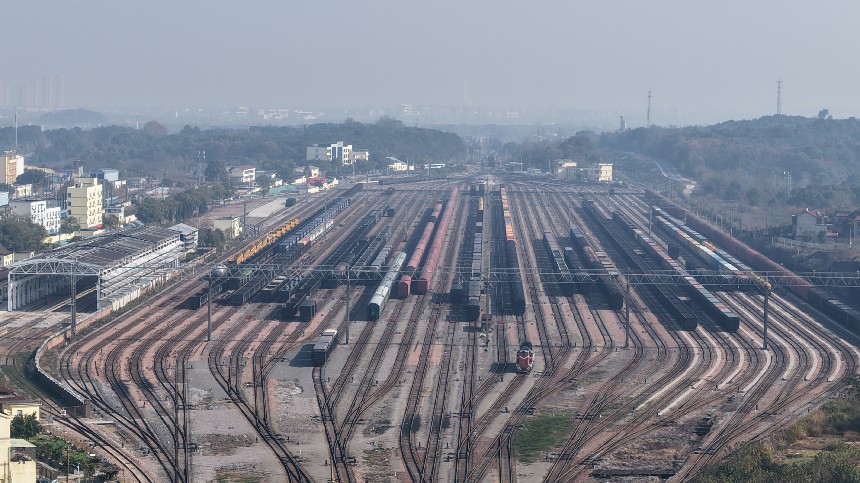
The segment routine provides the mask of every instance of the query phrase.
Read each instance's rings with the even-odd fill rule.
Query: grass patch
[[[571,412],[557,412],[549,410],[544,410],[538,414],[530,417],[524,421],[523,428],[517,431],[514,435],[512,446],[519,462],[527,464],[535,462],[542,453],[562,445],[572,430]]]
[[[380,444],[378,444],[376,448],[369,450],[364,450],[363,455],[363,460],[366,465],[372,467],[385,467],[389,466],[390,459],[393,457],[393,453],[391,449],[387,448]]]
[[[264,478],[263,472],[247,467],[220,467],[215,470],[216,475],[215,482],[220,483],[259,483],[270,480]]]

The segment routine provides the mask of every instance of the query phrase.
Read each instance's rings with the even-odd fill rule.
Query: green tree
[[[748,189],[746,193],[747,200],[750,206],[757,206],[760,198],[760,194],[757,188],[753,187]]]
[[[42,432],[42,426],[34,414],[30,414],[26,415],[16,415],[13,419],[10,426],[12,438],[25,439],[33,438]]]
[[[261,189],[264,192],[269,190],[272,186],[272,180],[269,176],[264,176],[256,179],[257,184]]]
[[[164,126],[159,123],[155,121],[149,121],[143,126],[143,131],[146,135],[156,137],[163,137],[167,135],[167,130]]]
[[[65,234],[69,234],[74,233],[81,229],[79,222],[77,218],[73,216],[69,216],[63,220],[62,220],[60,228],[60,233]]]
[[[820,110],[817,115],[818,119],[824,120],[825,119],[832,119],[832,117],[829,112],[829,110],[825,108]]]
[[[219,229],[204,228],[199,231],[198,242],[201,247],[210,247],[215,248],[219,251],[223,249],[227,240],[224,232]]]
[[[22,220],[11,218],[0,221],[0,245],[14,251],[22,252],[27,251],[40,251],[43,247],[43,241],[47,235],[47,233],[44,227],[33,223],[28,220]]]
[[[207,180],[217,182],[223,181],[227,179],[226,165],[222,159],[213,157],[208,160],[204,171],[204,175]]]
[[[120,226],[119,219],[116,215],[110,214],[104,216],[103,221],[103,226],[108,229],[116,228]]]
[[[17,184],[31,184],[43,188],[49,184],[47,175],[45,172],[38,169],[28,169],[22,175],[17,176],[16,181]]]

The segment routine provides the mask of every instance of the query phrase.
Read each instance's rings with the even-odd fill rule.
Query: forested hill
[[[307,147],[314,144],[327,145],[341,140],[357,149],[370,150],[372,167],[378,167],[388,163],[383,159],[388,156],[419,161],[449,161],[466,152],[463,140],[455,134],[425,128],[405,127],[400,121],[384,118],[370,125],[349,121],[338,124],[316,124],[299,127],[253,127],[246,129],[215,129],[203,130],[189,126],[176,133],[169,133],[159,124],[150,121],[141,130],[116,126],[99,127],[91,130],[71,129],[42,130],[37,126],[22,126],[19,131],[19,143],[35,149],[33,164],[53,168],[68,167],[77,159],[88,168],[109,167],[120,169],[124,176],[147,176],[158,170],[175,171],[198,162],[199,152],[204,151],[207,163],[214,161],[229,165],[247,164],[278,169],[294,165],[304,166]],[[0,129],[0,146],[12,147],[14,140],[13,128]]]
[[[817,118],[774,116],[745,121],[732,121],[706,127],[665,128],[656,127],[635,129],[622,133],[603,134],[600,146],[627,151],[638,152],[672,163],[685,175],[701,181],[703,189],[726,199],[740,199],[748,193],[760,199],[790,197],[784,201],[804,205],[835,205],[860,202],[854,193],[860,185],[860,120],[853,118],[842,120],[830,119],[824,110]],[[788,191],[788,172],[791,176],[792,190]]]

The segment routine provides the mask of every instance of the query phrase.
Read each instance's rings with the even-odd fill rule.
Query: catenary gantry
[[[55,294],[69,291],[71,278],[95,288],[98,309],[110,306],[116,309],[124,305],[157,282],[166,279],[170,273],[178,267],[182,254],[182,244],[177,231],[154,227],[138,227],[80,241],[14,264],[9,269],[7,310],[12,311]]]

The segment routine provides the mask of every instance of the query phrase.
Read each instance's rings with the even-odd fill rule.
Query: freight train
[[[210,291],[207,283],[207,287],[190,297],[187,302],[188,306],[194,310],[198,309],[209,302]],[[223,292],[226,281],[222,279],[213,281],[211,288],[211,295],[213,298],[217,295]]]
[[[718,284],[721,288],[729,290],[751,288],[752,282],[747,270],[742,270],[740,262],[729,254],[718,248],[702,235],[685,224],[666,213],[660,207],[653,207],[653,218],[661,228],[679,242],[702,261],[711,270],[719,272],[717,275],[703,274],[696,278],[706,281],[710,284]],[[688,264],[692,267],[698,265],[691,260],[687,260]]]
[[[619,288],[617,279],[619,274],[617,269],[605,252],[594,250],[587,242],[581,231],[570,230],[570,239],[579,245],[584,265],[586,269],[599,271],[597,278],[597,286],[603,293],[609,305],[612,310],[620,310],[624,303],[624,296]],[[595,221],[599,223],[606,220],[599,206],[595,204],[593,200],[587,200],[583,203],[586,213],[593,217]]]
[[[459,192],[459,188],[453,187],[443,213],[439,222],[426,260],[423,266],[420,277],[412,280],[411,292],[415,293],[427,293],[436,268],[441,257],[441,252],[452,216],[457,207]]]
[[[286,234],[296,227],[300,223],[300,219],[296,218],[280,225],[247,247],[232,256],[228,260],[228,265],[234,267],[238,266],[247,261],[267,248],[275,244]]]
[[[511,297],[511,307],[514,314],[523,314],[525,310],[525,295],[519,269],[519,265],[516,247],[516,240],[513,229],[513,224],[506,186],[500,186],[500,192],[502,208],[502,220],[504,224],[505,232],[505,248],[510,279]]]
[[[397,286],[397,297],[406,297],[410,294],[410,290],[412,282],[412,277],[419,266],[423,258],[435,228],[435,223],[442,211],[443,205],[440,200],[435,206],[429,220],[426,224],[409,260],[402,276]]]
[[[658,199],[664,210],[676,218],[686,220],[686,224],[706,236],[740,261],[757,270],[779,273],[780,277],[779,283],[814,307],[829,315],[852,331],[860,333],[860,312],[841,302],[838,298],[821,289],[816,288],[808,281],[799,276],[711,224],[672,202],[653,190],[645,190],[652,197]],[[768,283],[752,274],[757,285],[761,286]]]
[[[544,279],[544,283],[548,283],[557,287],[561,295],[570,296],[574,293],[574,287],[573,278],[564,259],[564,252],[557,243],[555,236],[550,230],[543,233],[543,240],[545,248],[549,257],[551,275],[547,275]]]

